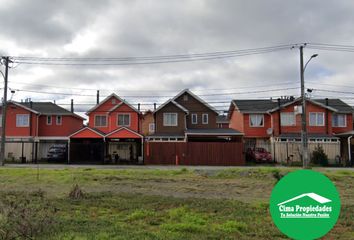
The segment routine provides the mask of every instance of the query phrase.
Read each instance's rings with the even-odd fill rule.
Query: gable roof
[[[353,113],[354,111],[353,107],[344,102],[340,99],[328,99],[328,106],[329,106],[337,110],[338,113]],[[326,99],[312,99],[316,102],[320,103],[324,105],[326,105]]]
[[[104,138],[105,136],[106,135],[102,132],[96,129],[94,129],[90,127],[86,126],[87,127],[84,127],[70,135],[69,138]]]
[[[132,109],[136,112],[139,113],[139,111],[127,102],[123,100],[123,101],[111,108],[108,112],[110,113],[114,111],[118,108],[124,104],[131,108]]]
[[[21,102],[21,103],[13,101],[9,101],[9,103],[11,103],[32,112],[37,114],[48,115],[58,115],[69,116],[78,117],[76,118],[84,119],[84,118],[55,104],[51,102]]]
[[[216,123],[229,123],[229,120],[226,115],[220,115],[216,117]]]
[[[238,109],[241,113],[267,113],[277,111],[279,108],[277,100],[265,99],[261,100],[249,99],[247,100],[232,100],[231,104],[230,109],[234,108]],[[354,112],[353,108],[339,99],[328,99],[328,105],[326,105],[326,99],[307,99],[307,101],[313,104],[330,110],[331,111],[341,113],[352,113]],[[292,104],[301,100],[301,97],[293,100],[285,99],[281,99],[281,108],[288,106]]]
[[[116,137],[117,133],[123,132],[124,135],[124,132],[128,133],[128,136],[119,135],[118,133],[119,138],[143,138],[143,135],[139,134],[139,133],[134,131],[131,129],[125,127],[121,127],[105,135],[106,138],[110,138],[112,135],[114,139]]]
[[[176,106],[186,113],[188,114],[189,112],[186,108],[176,102],[172,99],[171,99],[167,101],[158,107],[153,113],[155,113],[162,109],[163,108],[170,103],[174,104]]]
[[[93,111],[95,110],[106,102],[111,98],[113,97],[117,99],[121,102],[126,104],[127,105],[131,108],[138,113],[140,112],[134,107],[126,101],[114,93],[113,93],[108,96],[102,101],[101,102],[90,109],[88,110],[86,114],[88,114]],[[112,111],[113,107],[112,109],[109,111]]]
[[[185,89],[183,90],[175,96],[172,100],[175,100],[184,94],[187,93],[197,100],[198,101],[204,105],[211,110],[218,114],[219,114],[215,108],[210,105],[205,101],[193,93],[188,89]]]
[[[268,99],[256,100],[252,99],[248,99],[246,100],[232,100],[232,105],[231,103],[230,109],[232,106],[234,107],[238,110],[243,113],[265,113],[270,110],[278,106],[278,102],[273,100]]]

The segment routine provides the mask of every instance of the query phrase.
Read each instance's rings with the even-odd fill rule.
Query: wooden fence
[[[190,165],[210,165],[231,166],[244,165],[245,163],[243,151],[243,143],[235,142],[230,143],[214,142],[147,142],[145,146],[144,163],[147,164]]]
[[[274,146],[275,158],[278,162],[286,162],[288,158],[289,160],[290,161],[294,162],[298,161],[302,161],[302,155],[301,157],[302,149],[301,142],[275,142]],[[311,158],[312,152],[317,148],[315,147],[321,146],[328,157],[330,163],[334,164],[335,162],[336,157],[341,155],[340,148],[340,142],[322,142],[324,143],[309,142],[308,145],[309,154],[309,158]]]

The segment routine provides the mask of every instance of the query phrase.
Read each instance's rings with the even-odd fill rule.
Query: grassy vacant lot
[[[43,224],[44,228],[30,229],[35,239],[199,239],[285,239],[286,237],[276,229],[272,222],[268,208],[268,201],[272,188],[277,180],[275,176],[288,173],[296,168],[233,168],[225,170],[189,170],[184,168],[172,170],[157,170],[139,169],[131,170],[77,169],[71,168],[56,170],[40,170],[38,175],[36,169],[14,169],[0,168],[0,208],[15,212],[21,221],[13,220],[9,225],[0,214],[0,240],[10,228],[25,229],[20,224]],[[318,169],[332,179],[341,193],[342,209],[339,221],[333,230],[327,235],[325,239],[354,239],[354,171],[333,170],[329,171]],[[75,199],[69,198],[69,193],[76,183],[85,193],[83,198]],[[30,213],[23,209],[34,209]]]

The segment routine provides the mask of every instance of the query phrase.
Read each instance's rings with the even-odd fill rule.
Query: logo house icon
[[[287,203],[292,202],[299,199],[306,197],[309,197],[321,204],[323,204],[331,202],[331,200],[322,196],[319,195],[315,193],[305,193],[300,195],[299,195],[295,197],[285,201],[278,204],[278,206],[283,205]]]
[[[309,219],[310,218],[314,219],[325,218],[330,218],[330,214],[332,211],[332,207],[325,204],[332,202],[332,200],[312,192],[313,193],[307,193],[301,194],[297,196],[277,204],[280,213],[280,217],[284,219],[285,218],[305,218]],[[305,198],[313,199],[314,204],[308,202]]]

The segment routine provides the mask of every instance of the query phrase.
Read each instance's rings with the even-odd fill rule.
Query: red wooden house
[[[244,133],[245,148],[263,147],[272,152],[276,160],[281,161],[290,159],[299,160],[299,152],[301,137],[301,98],[296,99],[260,100],[233,100],[229,110],[230,128],[238,130]],[[307,130],[310,147],[322,145],[332,161],[342,152],[340,151],[345,147],[340,145],[338,134],[347,132],[353,129],[353,110],[350,106],[338,99],[307,99],[306,106]]]
[[[6,150],[5,157],[12,159],[22,159],[22,161],[35,161],[41,159],[46,158],[48,150],[53,144],[67,144],[70,134],[82,128],[84,119],[78,115],[59,106],[50,102],[22,102],[8,101],[6,120],[6,128],[5,132],[6,136]]]
[[[95,161],[128,162],[137,162],[142,160],[143,136],[139,134],[140,128],[139,122],[140,114],[138,110],[126,101],[115,94],[113,93],[87,112],[89,119],[88,126],[81,129],[70,136],[70,147],[71,157],[70,161],[80,161],[91,162]]]

